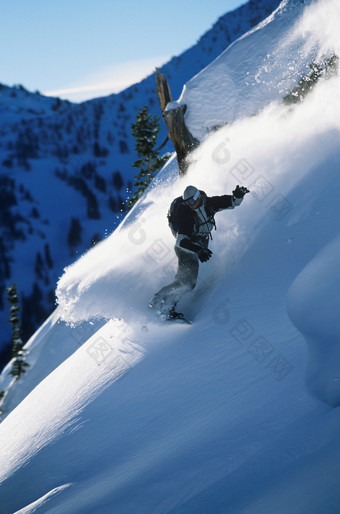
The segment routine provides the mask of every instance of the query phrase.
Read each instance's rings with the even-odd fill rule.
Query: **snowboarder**
[[[250,191],[245,187],[237,185],[231,195],[227,195],[208,197],[205,192],[198,189],[194,186],[187,186],[182,196],[177,198],[172,202],[168,214],[169,225],[176,238],[175,250],[178,260],[178,268],[174,282],[164,287],[154,296],[149,305],[163,321],[168,320],[184,319],[183,313],[177,313],[175,309],[178,302],[184,294],[191,291],[196,285],[199,267],[199,261],[203,263],[211,258],[212,252],[208,247],[212,229],[216,227],[214,217],[216,213],[226,209],[231,209],[241,204],[243,197]]]

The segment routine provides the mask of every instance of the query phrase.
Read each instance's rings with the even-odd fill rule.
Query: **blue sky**
[[[119,91],[131,84],[140,80],[155,68],[191,46],[211,27],[218,17],[242,4],[248,0],[170,0],[171,11],[168,7],[169,3],[157,0],[0,0],[0,82],[9,85],[22,84],[30,90],[78,101]]]

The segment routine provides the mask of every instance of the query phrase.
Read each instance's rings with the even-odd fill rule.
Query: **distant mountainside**
[[[21,294],[23,338],[27,339],[54,308],[54,292],[56,283],[64,267],[74,260],[76,254],[81,254],[113,230],[124,214],[125,202],[137,171],[130,166],[136,157],[130,127],[141,107],[147,105],[150,112],[160,115],[155,89],[155,74],[119,93],[78,104],[29,92],[22,86],[10,87],[0,84],[0,190],[1,194],[0,217],[0,316],[1,330],[0,341],[1,365],[10,357],[8,309],[5,299],[5,288],[15,281]],[[179,56],[174,57],[159,70],[169,79],[174,99],[178,97],[185,83],[210,63],[235,40],[270,14],[280,4],[279,0],[250,0],[247,4],[221,17],[214,25],[196,44]],[[166,131],[163,125],[160,140],[166,138]],[[169,144],[167,150],[173,151]]]

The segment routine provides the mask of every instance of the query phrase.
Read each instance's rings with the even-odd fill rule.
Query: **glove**
[[[245,194],[249,193],[249,189],[245,188],[247,187],[237,185],[233,192],[232,193],[235,199],[236,198],[242,198],[246,195]]]
[[[180,243],[180,247],[184,248],[196,253],[198,257],[201,262],[205,262],[209,260],[212,255],[212,251],[207,248],[201,247],[200,245],[192,243],[189,239],[185,238],[186,239],[182,239]]]
[[[207,261],[211,258],[212,254],[212,251],[207,248],[200,248],[197,252],[197,253],[199,260],[203,263]]]

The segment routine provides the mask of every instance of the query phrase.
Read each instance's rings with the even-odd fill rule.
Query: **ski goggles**
[[[192,206],[194,205],[200,196],[200,191],[198,190],[193,197],[190,198],[186,200],[187,205]]]

